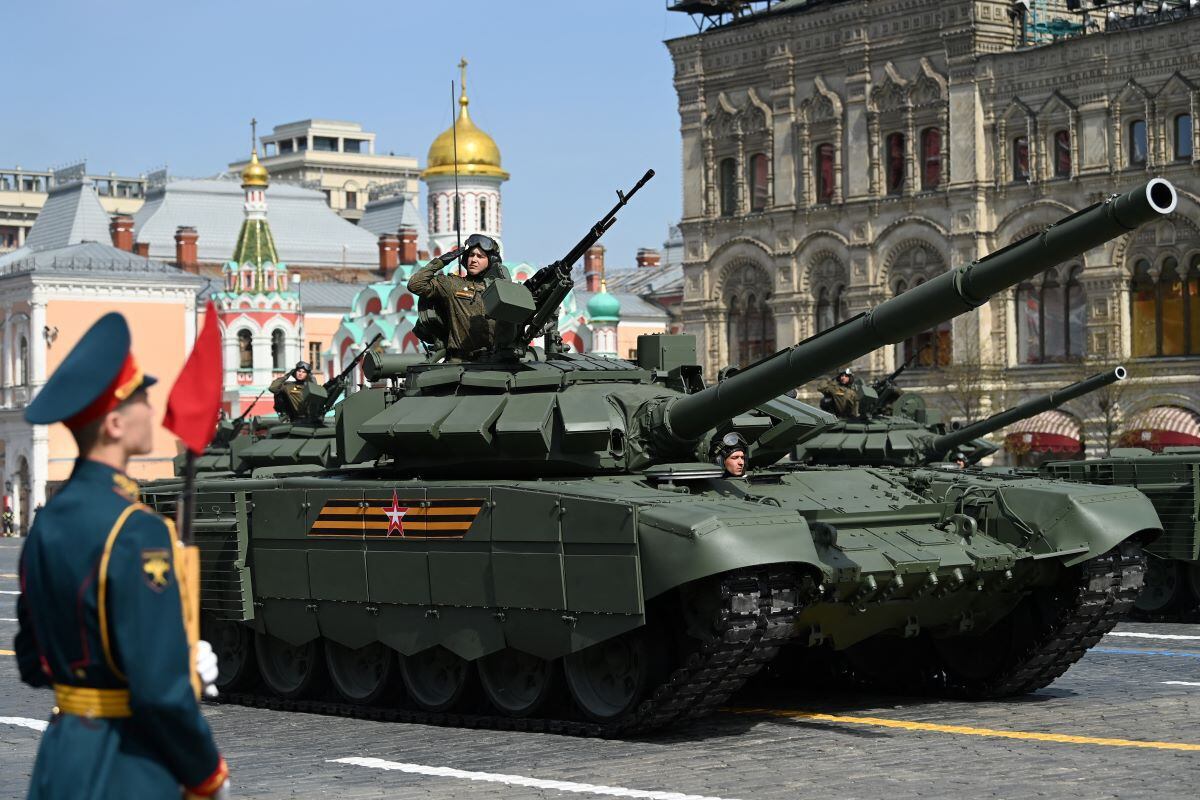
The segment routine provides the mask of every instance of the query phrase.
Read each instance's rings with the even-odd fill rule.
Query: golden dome
[[[269,183],[269,175],[267,169],[260,164],[256,150],[253,150],[250,162],[241,174],[242,184],[243,187],[267,187]]]
[[[436,176],[453,175],[455,170],[455,147],[457,139],[458,172],[462,176],[485,176],[508,180],[509,174],[501,168],[501,158],[499,149],[493,138],[476,126],[469,116],[468,109],[469,103],[465,88],[465,60],[459,64],[463,72],[463,86],[459,101],[460,109],[458,117],[453,126],[439,134],[430,147],[427,157],[427,165],[421,176],[423,180]]]

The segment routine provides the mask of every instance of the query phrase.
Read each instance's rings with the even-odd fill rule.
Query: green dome
[[[603,286],[601,291],[593,296],[589,301],[586,308],[588,317],[593,321],[620,321],[620,302],[614,295],[609,294]]]

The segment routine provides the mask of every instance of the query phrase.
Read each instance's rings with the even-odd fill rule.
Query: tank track
[[[843,675],[859,688],[882,692],[940,696],[975,700],[996,699],[1029,693],[1049,685],[1071,667],[1127,614],[1141,588],[1145,567],[1145,556],[1137,544],[1127,543],[1079,566],[1078,580],[1064,583],[1058,590],[1071,599],[1059,607],[1053,618],[1046,621],[1040,634],[1025,645],[1025,650],[1005,671],[987,678],[971,679],[957,675],[932,645],[912,657],[924,661],[914,669],[901,671],[907,678],[906,682],[883,685],[856,672],[846,663]]]
[[[703,643],[672,669],[669,675],[634,712],[612,723],[550,718],[519,718],[490,713],[433,713],[401,707],[359,705],[331,699],[284,699],[269,694],[249,692],[223,692],[215,702],[276,710],[358,718],[369,720],[458,727],[537,732],[586,737],[633,736],[710,714],[778,653],[779,647],[796,634],[795,621],[806,601],[816,594],[811,582],[789,569],[758,568],[727,573],[719,579],[720,603],[713,638]]]

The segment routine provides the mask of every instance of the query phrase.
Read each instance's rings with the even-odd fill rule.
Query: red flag
[[[163,426],[176,434],[194,454],[201,454],[214,437],[220,408],[222,389],[222,373],[221,344],[215,306],[210,299],[206,308],[204,323],[189,357],[169,394]]]

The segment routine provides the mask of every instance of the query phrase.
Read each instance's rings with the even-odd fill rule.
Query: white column
[[[9,305],[1,310],[4,316],[3,329],[0,333],[0,405],[7,407],[11,402],[12,368],[11,358],[12,344],[12,327],[11,323],[12,309]]]
[[[27,513],[32,513],[33,509],[45,504],[48,469],[49,446],[48,439],[48,426],[37,425],[32,427],[32,449],[30,461],[30,499],[31,507]]]
[[[270,383],[273,366],[271,356],[269,334],[260,334],[253,337],[252,343],[254,364],[253,375],[253,384],[257,386],[265,386]]]
[[[236,390],[238,384],[237,379],[240,362],[240,351],[237,337],[227,332],[223,342],[224,388]]]
[[[29,347],[31,363],[30,375],[31,381],[31,390],[41,387],[47,379],[46,370],[46,341],[43,333],[46,323],[46,306],[44,300],[35,299],[31,302],[30,311]]]

